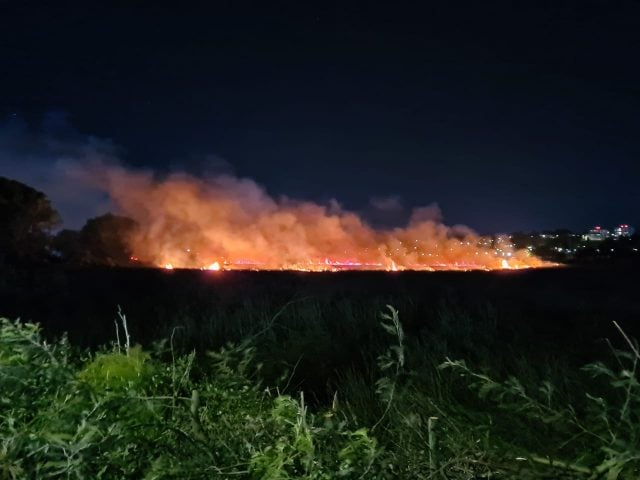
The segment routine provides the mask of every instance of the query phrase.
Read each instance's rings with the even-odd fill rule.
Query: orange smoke
[[[343,210],[335,203],[327,206],[284,198],[276,201],[252,180],[221,176],[205,180],[182,174],[175,174],[162,181],[157,181],[149,173],[131,172],[119,167],[102,168],[98,180],[122,213],[135,219],[140,225],[139,231],[129,240],[135,256],[143,262],[168,268],[200,268],[216,270],[259,269],[326,271],[354,269],[369,270],[454,270],[520,268],[538,267],[548,265],[525,250],[514,250],[507,243],[499,246],[463,227],[447,227],[441,223],[431,208],[417,209],[406,227],[383,230],[373,229],[355,213]]]

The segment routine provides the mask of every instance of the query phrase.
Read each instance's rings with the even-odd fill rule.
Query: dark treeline
[[[60,263],[78,265],[128,266],[132,264],[131,252],[126,239],[137,227],[135,220],[109,213],[88,220],[79,231],[66,229],[53,233],[61,223],[60,216],[44,193],[22,183],[0,176],[0,264],[19,266],[47,263]]]
[[[511,241],[517,249],[527,249],[542,259],[565,264],[581,264],[622,262],[627,263],[631,262],[636,263],[640,260],[640,235],[636,234],[628,237],[611,237],[598,241],[585,239],[583,235],[564,229],[559,229],[540,232],[516,232],[511,235]]]

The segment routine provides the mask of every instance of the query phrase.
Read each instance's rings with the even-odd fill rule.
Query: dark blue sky
[[[270,193],[320,201],[336,198],[349,208],[365,211],[372,197],[400,196],[406,208],[438,201],[447,223],[464,223],[482,232],[568,227],[580,230],[595,222],[610,225],[622,222],[640,224],[638,180],[640,176],[640,1],[493,1],[458,2],[209,2],[200,7],[142,7],[143,2],[110,2],[108,6],[25,1],[3,6],[0,22],[0,115],[20,115],[37,131],[46,112],[65,111],[80,133],[108,139],[120,147],[124,163],[161,170],[180,168],[196,173],[223,167],[264,184]],[[4,164],[0,175],[12,176],[12,169]]]

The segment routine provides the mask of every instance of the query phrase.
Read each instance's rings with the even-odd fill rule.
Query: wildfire
[[[509,242],[479,236],[465,226],[448,227],[442,223],[437,207],[415,208],[406,227],[381,230],[373,228],[354,212],[344,210],[335,201],[325,205],[287,199],[275,200],[251,180],[225,176],[203,180],[182,174],[173,175],[162,181],[155,180],[151,174],[127,171],[119,167],[104,167],[97,179],[123,214],[135,219],[140,228],[129,240],[134,256],[143,264],[162,266],[167,269],[188,268],[212,270],[289,270],[312,271],[376,270],[389,271],[416,270],[486,270],[530,268],[553,266],[523,250],[517,250]]]
[[[209,271],[234,270],[282,270],[316,272],[332,272],[357,270],[366,271],[387,271],[391,272],[404,271],[431,271],[454,270],[460,271],[477,270],[514,270],[558,266],[553,263],[538,261],[540,263],[520,263],[512,264],[506,259],[495,259],[494,263],[469,263],[463,262],[445,263],[398,265],[393,261],[386,265],[381,263],[366,263],[350,261],[334,261],[327,259],[319,262],[312,261],[299,263],[266,265],[262,263],[245,261],[235,262],[225,262],[224,269],[218,261],[200,268],[189,264],[182,265],[178,268],[193,269],[199,269]],[[172,263],[166,263],[163,268],[169,270],[175,269]]]

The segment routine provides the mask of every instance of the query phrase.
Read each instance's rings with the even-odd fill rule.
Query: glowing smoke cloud
[[[546,264],[526,251],[496,250],[484,239],[465,227],[447,227],[441,223],[439,212],[433,207],[415,209],[407,227],[384,230],[373,229],[354,213],[342,210],[335,202],[328,206],[287,199],[275,200],[253,181],[225,175],[204,180],[184,174],[174,174],[161,181],[154,179],[150,173],[129,171],[121,167],[101,167],[90,176],[105,189],[122,213],[135,219],[142,227],[130,241],[136,257],[147,263],[175,268],[250,269],[329,270],[356,269],[378,270],[489,269],[539,267]]]

